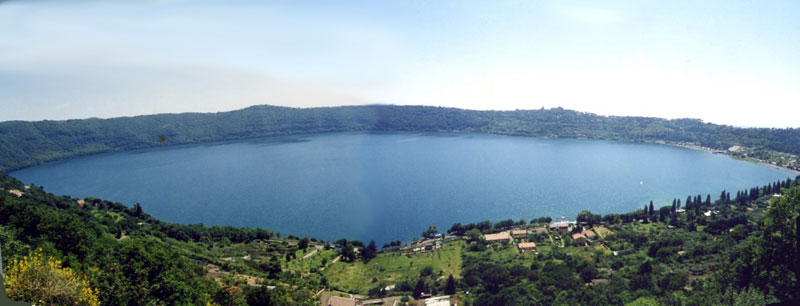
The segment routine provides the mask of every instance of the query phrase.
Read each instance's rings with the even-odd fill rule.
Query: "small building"
[[[348,298],[336,296],[330,296],[326,304],[328,306],[357,306],[356,299],[352,298]]]
[[[594,231],[590,229],[588,230],[583,230],[582,233],[586,238],[590,240],[594,240],[596,237],[596,235]]]
[[[591,285],[608,284],[610,280],[601,278],[602,279],[592,279],[591,281]]]
[[[572,238],[577,244],[586,245],[588,241],[586,237],[583,234],[579,233],[574,233],[576,234],[572,234]]]
[[[519,243],[518,246],[519,250],[523,252],[530,251],[534,251],[536,250],[536,246],[535,242],[522,242],[524,243]]]
[[[425,306],[450,306],[450,296],[441,296],[437,297],[432,297],[425,300]]]
[[[562,222],[557,222],[551,223],[550,227],[552,230],[563,231],[571,231],[573,226],[574,222],[564,221],[560,221]]]
[[[19,190],[15,189],[12,189],[8,190],[9,193],[18,197],[21,197],[23,194],[24,193]]]
[[[84,206],[85,204],[85,200],[81,199],[79,199],[78,201],[77,199],[77,204],[80,206]]]
[[[528,234],[528,231],[525,229],[514,229],[516,230],[512,230],[511,233],[512,236],[523,236]]]
[[[505,240],[508,241],[512,240],[512,238],[508,231],[504,231],[499,233],[491,234],[486,234],[484,235],[484,239],[489,242],[494,242],[501,241]]]

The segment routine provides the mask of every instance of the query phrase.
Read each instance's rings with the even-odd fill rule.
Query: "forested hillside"
[[[794,303],[800,298],[800,235],[800,177],[739,191],[734,197],[724,190],[715,201],[708,195],[689,196],[683,204],[677,198],[672,206],[657,208],[651,204],[635,212],[602,216],[584,210],[577,217],[577,224],[569,230],[548,229],[549,218],[469,224],[454,224],[444,238],[434,226],[421,233],[424,239],[405,245],[398,241],[382,246],[341,239],[333,243],[295,237],[279,238],[279,234],[268,230],[164,223],[146,214],[138,204],[131,207],[94,198],[78,199],[50,194],[36,186],[27,186],[11,177],[0,175],[0,226],[5,284],[11,298],[46,305],[277,305],[314,304],[324,295],[360,294],[360,299],[379,299],[388,304],[419,305],[426,296],[443,294],[462,305],[759,305],[776,302]],[[511,230],[523,231],[507,241],[488,240],[486,235]],[[515,243],[536,243],[535,252],[525,251]]]
[[[672,143],[687,143],[724,151],[735,145],[747,148],[747,155],[773,161],[777,164],[788,163],[792,157],[775,155],[779,153],[800,154],[800,129],[772,129],[738,128],[707,123],[691,119],[668,120],[656,118],[602,116],[562,109],[505,111],[478,111],[449,108],[418,106],[369,105],[302,109],[270,106],[255,106],[236,111],[217,113],[204,113],[166,114],[119,118],[29,122],[13,121],[0,123],[0,171],[4,172],[48,161],[86,154],[160,146],[280,135],[352,131],[427,131],[472,132],[545,137],[587,138],[635,141],[664,141]]]
[[[298,238],[276,239],[277,233],[261,229],[162,223],[144,212],[138,204],[130,208],[122,204],[93,198],[78,199],[50,194],[36,186],[26,186],[11,177],[0,175],[0,234],[5,284],[9,297],[39,305],[281,305],[308,304],[313,293],[320,288],[318,276],[300,282],[290,271],[282,272],[298,250]],[[232,256],[247,247],[257,248],[267,260],[231,260]],[[305,240],[306,247],[313,242]]]

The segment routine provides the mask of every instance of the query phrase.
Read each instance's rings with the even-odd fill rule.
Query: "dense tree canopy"
[[[0,123],[0,171],[7,171],[37,164],[46,161],[93,153],[170,145],[282,135],[353,131],[427,131],[468,132],[545,137],[586,138],[638,141],[658,141],[691,143],[715,149],[725,150],[734,145],[755,149],[750,155],[769,160],[775,151],[800,155],[800,129],[739,128],[712,124],[692,119],[667,120],[658,118],[602,116],[557,108],[546,110],[492,111],[476,111],[451,108],[411,106],[369,105],[361,106],[311,108],[304,109],[270,106],[255,106],[236,111],[204,114],[169,114],[103,119],[28,122],[12,121]]]

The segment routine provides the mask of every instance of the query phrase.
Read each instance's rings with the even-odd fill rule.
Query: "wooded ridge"
[[[602,139],[632,141],[661,141],[678,144],[685,143],[717,150],[727,150],[734,145],[746,148],[750,154],[745,157],[756,157],[790,167],[796,166],[791,158],[774,157],[776,153],[800,154],[800,129],[740,128],[703,122],[696,119],[679,119],[669,120],[661,118],[605,116],[559,108],[534,110],[498,111],[482,111],[424,106],[373,105],[309,108],[293,108],[262,105],[229,112],[166,114],[100,119],[95,118],[58,121],[9,121],[0,123],[0,172],[6,172],[54,160],[89,154],[163,146],[272,136],[335,132],[366,131],[468,132],[541,137]]]

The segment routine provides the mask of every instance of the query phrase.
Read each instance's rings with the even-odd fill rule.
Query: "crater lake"
[[[456,222],[466,223],[547,216],[574,220],[577,213],[585,209],[600,214],[632,212],[653,201],[656,208],[671,204],[674,198],[685,200],[688,195],[710,194],[714,201],[724,189],[736,195],[736,191],[796,176],[789,171],[702,151],[664,145],[594,140],[552,139],[475,134],[426,133],[338,133],[264,138],[241,141],[167,147],[101,154],[48,163],[9,173],[27,183],[43,186],[46,191],[80,197],[90,196],[123,203],[129,206],[139,202],[146,212],[164,221],[188,224],[224,225],[262,227],[288,235],[305,236],[328,240],[343,238],[382,243],[395,240],[411,240],[432,224],[444,231]]]

